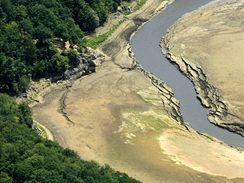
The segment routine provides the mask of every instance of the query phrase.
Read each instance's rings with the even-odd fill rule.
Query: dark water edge
[[[166,83],[173,91],[176,97],[180,102],[181,111],[184,121],[190,124],[190,126],[201,133],[206,133],[232,146],[244,148],[244,138],[234,133],[216,126],[210,123],[207,118],[209,111],[203,107],[198,99],[193,85],[191,81],[178,70],[176,66],[171,63],[161,52],[160,43],[161,39],[166,33],[168,28],[176,22],[180,17],[186,13],[194,10],[212,1],[213,0],[176,0],[166,8],[166,9],[142,26],[136,33],[131,40],[132,50],[134,52],[136,60],[138,61],[143,68],[152,73]]]

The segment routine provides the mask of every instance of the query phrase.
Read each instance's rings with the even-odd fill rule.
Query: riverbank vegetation
[[[146,0],[137,0],[137,4],[135,8],[135,10],[137,10],[141,8],[146,2]]]
[[[116,24],[114,25],[113,26],[110,30],[103,34],[97,36],[93,36],[87,39],[85,45],[95,49],[106,40],[107,40],[110,35],[126,20],[125,18],[121,20]]]
[[[31,79],[38,79],[44,77],[51,77],[56,75],[60,75],[68,68],[70,63],[68,55],[62,53],[55,43],[57,40],[62,43],[69,42],[72,49],[73,45],[82,46],[85,41],[84,37],[87,33],[92,32],[99,26],[103,25],[111,12],[116,11],[117,7],[121,4],[121,0],[55,0],[47,1],[39,0],[35,1],[31,0],[0,0],[0,92],[4,92],[15,95],[23,92],[27,89]]]
[[[97,163],[92,161],[90,162],[81,160],[77,154],[71,150],[62,148],[56,143],[42,138],[31,128],[32,124],[31,112],[27,105],[23,104],[18,105],[15,101],[15,99],[5,94],[0,94],[0,174],[0,182],[8,183],[15,182],[21,183],[26,182],[58,183],[66,183],[83,183],[87,182],[92,183],[137,183],[139,182],[127,176],[126,174],[115,171],[107,165],[103,166],[98,165]]]

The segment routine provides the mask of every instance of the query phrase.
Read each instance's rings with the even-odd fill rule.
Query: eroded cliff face
[[[180,70],[190,78],[193,82],[198,96],[205,107],[210,108],[210,121],[220,126],[240,134],[244,137],[244,50],[244,0],[222,0],[220,1],[215,1],[193,12],[189,13],[184,16],[173,26],[169,30],[164,40],[162,40],[162,46],[166,48],[168,57],[179,66]]]

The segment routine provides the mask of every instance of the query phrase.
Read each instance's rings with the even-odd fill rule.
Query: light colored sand
[[[159,139],[161,148],[163,149],[165,154],[171,155],[171,158],[175,161],[186,165],[194,169],[199,171],[217,175],[224,176],[231,178],[241,177],[244,178],[244,151],[241,152],[235,149],[230,148],[222,144],[214,143],[211,142],[211,139],[207,140],[206,141],[207,137],[202,137],[195,133],[188,134],[181,130],[172,129],[164,132]]]

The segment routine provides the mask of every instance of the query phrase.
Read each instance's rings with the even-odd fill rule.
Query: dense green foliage
[[[58,144],[51,141],[45,140],[38,136],[30,127],[32,123],[31,112],[26,104],[17,105],[14,99],[4,94],[0,94],[0,182],[3,183],[30,183],[34,182],[45,183],[137,183],[139,182],[129,177],[125,174],[117,172],[112,169],[108,166],[99,166],[97,163],[80,160],[78,156],[71,150],[62,148]]]
[[[107,19],[109,13],[115,10],[121,2],[121,0],[36,0],[0,0],[0,92],[5,92],[13,94],[17,94],[25,91],[31,79],[43,77],[50,77],[54,75],[61,74],[69,67],[69,61],[67,55],[63,55],[59,53],[54,43],[55,39],[63,40],[63,42],[68,41],[73,45],[76,44],[81,45],[86,32],[94,31],[95,28],[103,24]]]

